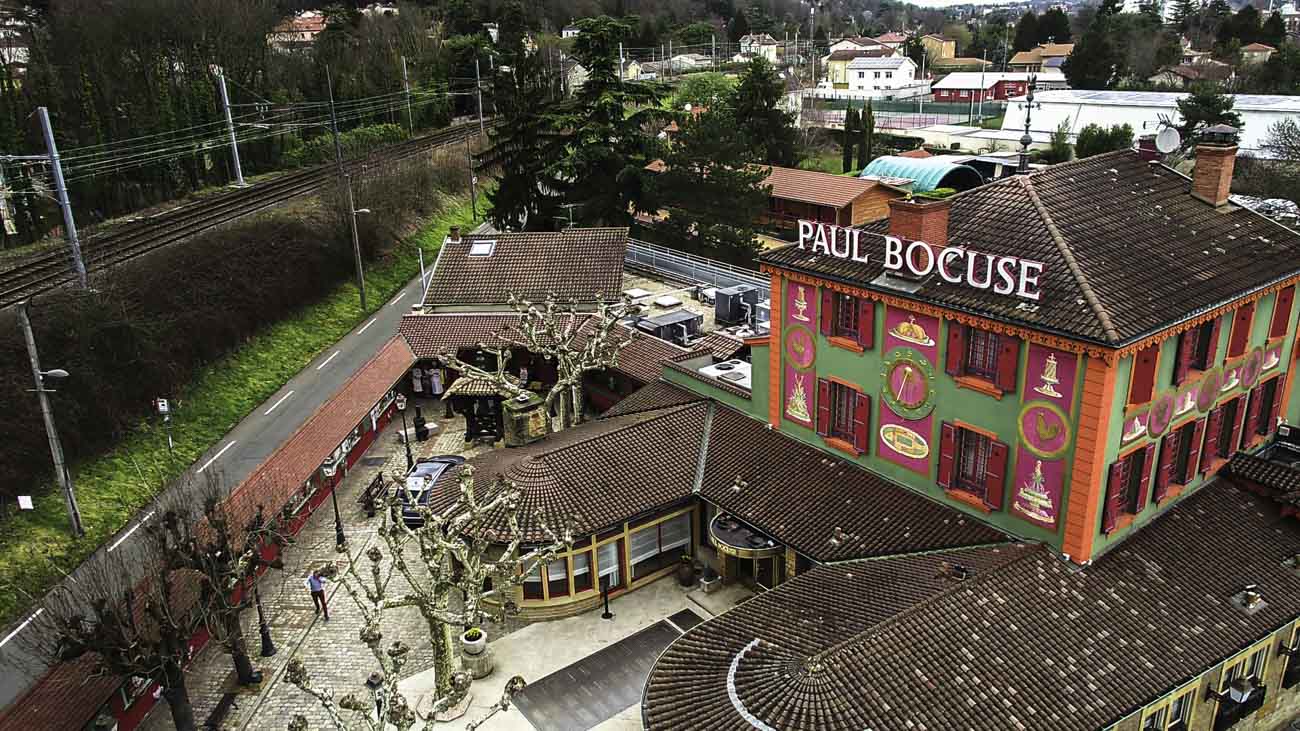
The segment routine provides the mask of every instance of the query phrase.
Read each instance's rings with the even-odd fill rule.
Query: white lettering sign
[[[905,269],[917,277],[925,277],[936,271],[944,281],[1034,301],[1041,299],[1039,282],[1044,266],[1041,262],[1010,256],[983,253],[956,246],[943,247],[935,254],[935,247],[923,241],[905,242],[898,237],[886,235],[884,239],[884,269],[897,272]],[[868,263],[868,252],[864,250],[861,230],[801,219],[798,223],[798,247],[812,252],[863,263]]]

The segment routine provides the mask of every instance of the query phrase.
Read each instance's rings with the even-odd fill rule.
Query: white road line
[[[372,320],[370,321],[357,331],[358,336],[363,333],[373,325],[377,320],[377,318],[372,318]]]
[[[137,530],[154,515],[155,511],[149,511],[137,524],[124,534],[107,549],[110,552],[114,550],[132,535]]]
[[[232,440],[215,455],[203,465],[199,468],[198,472],[201,473],[205,470],[223,454],[235,444],[237,440]]]
[[[317,370],[320,370],[327,366],[331,361],[341,353],[341,351],[335,351],[332,355],[319,365],[317,366]]]
[[[407,291],[404,290],[392,300],[387,304],[391,306],[396,303],[407,295]]]
[[[36,610],[31,616],[12,631],[2,640],[0,640],[0,647],[2,647],[16,636],[20,632],[25,628],[44,611],[43,608]]]
[[[295,391],[291,390],[287,393],[264,412],[264,415],[269,415],[285,401],[293,395]]]

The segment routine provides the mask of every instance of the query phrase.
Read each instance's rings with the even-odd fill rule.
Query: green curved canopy
[[[930,191],[940,188],[952,188],[959,191],[977,187],[983,183],[982,176],[972,167],[947,161],[941,157],[915,158],[888,155],[879,157],[870,162],[859,177],[867,177],[871,176],[905,178],[915,181],[911,187],[912,192],[917,193]]]

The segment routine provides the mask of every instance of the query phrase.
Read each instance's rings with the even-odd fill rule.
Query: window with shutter
[[[1166,497],[1170,488],[1175,482],[1175,474],[1180,476],[1184,473],[1178,470],[1180,456],[1182,452],[1183,430],[1169,432],[1163,439],[1161,443],[1159,459],[1155,480],[1153,500],[1158,504]]]
[[[1016,392],[1019,363],[1020,340],[1013,336],[1004,336],[999,338],[999,346],[996,382],[997,386],[1006,393]]]
[[[1116,529],[1120,517],[1123,513],[1123,506],[1125,501],[1126,465],[1124,459],[1111,464],[1108,470],[1107,490],[1102,519],[1102,532],[1107,535]]]
[[[948,330],[947,347],[945,359],[945,373],[954,376],[961,376],[965,371],[967,327],[954,321],[948,321]]]
[[[1194,328],[1180,334],[1177,352],[1177,359],[1175,364],[1173,385],[1180,385],[1185,381],[1192,368],[1197,344],[1197,334],[1198,330]]]
[[[992,441],[989,437],[967,429],[959,429],[957,439],[956,472],[955,487],[982,499],[986,499],[987,479],[991,453]]]
[[[864,393],[854,391],[855,399],[853,421],[853,437],[852,441],[855,451],[859,454],[865,454],[868,450],[868,445],[870,433],[869,426],[870,421],[871,397]]]
[[[1155,457],[1156,445],[1154,442],[1147,445],[1143,451],[1135,453],[1134,458],[1140,460],[1140,464],[1135,462],[1133,471],[1139,474],[1140,478],[1137,483],[1133,509],[1134,514],[1140,513],[1146,507],[1150,493]]]
[[[1259,426],[1261,421],[1267,418],[1267,411],[1263,410],[1265,394],[1265,390],[1262,384],[1249,392],[1245,417],[1243,421],[1242,436],[1240,448],[1247,448],[1255,441],[1255,437],[1259,434]]]
[[[967,344],[964,373],[977,376],[993,383],[999,376],[998,361],[1001,348],[998,334],[976,328],[970,328],[967,334]]]
[[[843,293],[834,293],[834,311],[832,335],[851,339],[856,341],[859,335],[859,321],[860,311],[857,298]]]
[[[991,441],[986,469],[986,475],[984,497],[985,504],[993,510],[998,510],[1002,508],[1005,489],[1005,481],[1009,452],[1008,446],[1004,443],[997,441]]]
[[[1219,343],[1221,326],[1223,322],[1223,317],[1217,317],[1202,326],[1201,341],[1198,345],[1198,356],[1196,367],[1203,370],[1213,367],[1218,360],[1217,351]]]
[[[821,289],[821,308],[819,314],[820,333],[825,336],[832,335],[834,326],[835,292],[826,286]]]
[[[1128,398],[1128,404],[1142,404],[1150,401],[1154,394],[1158,356],[1160,345],[1154,344],[1140,351],[1134,355]]]
[[[874,341],[874,319],[875,303],[871,300],[861,297],[858,301],[859,312],[858,317],[858,332],[857,341],[859,345],[865,349],[872,349]]]
[[[1198,469],[1202,452],[1202,445],[1206,432],[1208,418],[1203,418],[1196,422],[1193,429],[1187,451],[1187,463],[1182,473],[1182,484],[1189,484],[1194,480]]]
[[[817,412],[816,431],[818,435],[825,436],[829,434],[831,418],[831,381],[820,378],[817,381],[817,397],[816,408]]]
[[[1295,284],[1278,292],[1275,298],[1274,310],[1270,324],[1269,338],[1283,337],[1289,329],[1291,314],[1295,293]]]
[[[1229,343],[1228,356],[1230,358],[1242,355],[1246,350],[1249,344],[1255,306],[1255,301],[1243,305],[1236,310],[1232,322],[1232,326]]]
[[[828,436],[838,439],[848,443],[853,443],[855,434],[854,425],[857,391],[849,386],[835,382],[830,382],[830,423]]]
[[[937,483],[940,487],[946,490],[952,488],[955,474],[956,438],[957,428],[953,425],[944,421],[941,425],[940,453]]]
[[[1267,406],[1267,420],[1261,423],[1259,433],[1267,435],[1276,430],[1282,402],[1282,396],[1280,392],[1281,377],[1276,377],[1265,382],[1264,386],[1267,390],[1267,398],[1265,402]]]
[[[1201,472],[1208,472],[1214,460],[1219,459],[1219,443],[1224,421],[1224,407],[1220,406],[1212,410],[1205,421],[1205,440],[1201,451],[1199,468]]]
[[[1244,418],[1242,403],[1242,397],[1237,397],[1225,404],[1223,429],[1218,442],[1221,458],[1229,458],[1238,450]]]

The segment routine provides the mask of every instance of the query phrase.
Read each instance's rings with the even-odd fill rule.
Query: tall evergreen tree
[[[1172,4],[1172,11],[1170,15],[1170,25],[1182,33],[1188,32],[1200,10],[1199,0],[1170,0]]]
[[[858,169],[864,169],[874,159],[875,131],[875,123],[871,100],[868,98],[861,120],[861,138],[858,149]]]
[[[1038,16],[1030,9],[1022,15],[1017,24],[1014,35],[1013,51],[1018,52],[1033,49],[1039,42]]]
[[[750,27],[745,12],[741,11],[737,11],[732,17],[727,27],[728,36],[732,43],[738,42],[741,38],[750,33]]]
[[[1274,11],[1269,16],[1263,24],[1260,34],[1259,41],[1279,49],[1286,39],[1286,26],[1279,12]]]
[[[1071,38],[1070,22],[1067,14],[1058,7],[1053,7],[1041,15],[1038,20],[1038,43],[1045,43],[1052,42],[1059,43],[1068,43]]]
[[[559,79],[547,69],[542,54],[520,54],[510,74],[501,74],[494,85],[496,107],[503,122],[489,132],[491,146],[480,157],[480,166],[500,171],[498,183],[488,194],[490,209],[488,216],[499,228],[518,230],[545,230],[553,228],[561,199],[559,193],[562,181],[553,180],[549,170],[565,151],[566,139],[551,125],[550,108],[560,96]]]
[[[857,133],[858,121],[858,112],[851,106],[846,112],[842,141],[842,172],[847,173],[853,169],[853,151],[858,139]]]
[[[1116,43],[1111,30],[1113,19],[1099,11],[1064,63],[1062,69],[1072,88],[1090,90],[1103,90],[1112,88],[1124,75],[1125,56]]]
[[[1196,135],[1204,128],[1220,124],[1229,125],[1240,130],[1243,125],[1241,115],[1233,110],[1234,98],[1216,84],[1198,83],[1192,87],[1189,94],[1176,102],[1181,120],[1180,130],[1185,146],[1194,144]]]
[[[750,61],[743,71],[732,100],[736,118],[737,129],[756,158],[768,164],[790,167],[797,163],[796,146],[797,131],[794,125],[794,115],[781,108],[785,93],[784,84],[770,63],[760,57]]]

